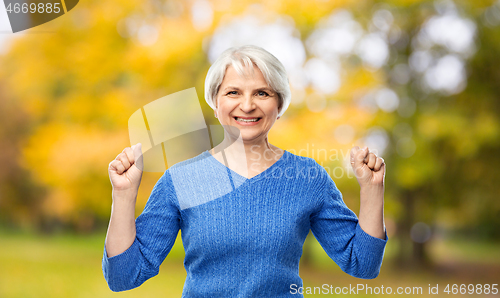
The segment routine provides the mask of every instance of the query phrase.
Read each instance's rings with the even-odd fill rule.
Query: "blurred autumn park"
[[[108,163],[129,144],[128,117],[143,105],[169,94],[195,86],[207,124],[218,124],[203,97],[205,76],[212,62],[225,48],[246,44],[260,45],[280,59],[287,69],[293,94],[291,106],[270,132],[270,142],[293,153],[314,158],[327,169],[341,191],[347,205],[357,213],[359,206],[359,187],[346,158],[352,146],[368,146],[384,158],[387,165],[385,201],[386,228],[390,239],[380,276],[374,280],[359,280],[342,273],[310,234],[305,244],[300,270],[305,286],[364,284],[379,286],[423,287],[423,296],[428,295],[428,285],[465,284],[499,284],[500,271],[500,204],[498,187],[500,164],[500,1],[349,0],[329,1],[270,0],[265,2],[221,0],[157,0],[141,1],[110,0],[104,1],[82,1],[71,11],[53,21],[19,33],[0,36],[0,282],[0,297],[133,297],[145,295],[180,298],[185,276],[182,244],[179,238],[157,276],[135,290],[118,294],[110,292],[102,276],[100,264],[111,203],[111,188],[107,171]],[[144,173],[135,214],[140,214],[153,187],[162,173]]]

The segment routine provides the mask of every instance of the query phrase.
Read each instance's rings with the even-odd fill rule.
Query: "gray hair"
[[[216,108],[215,100],[227,69],[231,64],[240,76],[244,76],[244,67],[250,67],[253,72],[252,64],[256,66],[262,73],[266,82],[278,95],[278,116],[282,116],[290,104],[291,100],[291,93],[288,79],[286,71],[282,63],[273,55],[264,49],[260,47],[252,45],[247,45],[238,47],[232,47],[224,51],[212,65],[209,70],[205,82],[205,100],[212,109]]]

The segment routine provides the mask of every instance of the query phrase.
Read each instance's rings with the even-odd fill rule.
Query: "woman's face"
[[[259,143],[265,140],[269,131],[277,119],[278,111],[278,94],[271,89],[267,84],[260,70],[253,64],[254,72],[253,76],[248,68],[244,70],[248,74],[247,78],[239,76],[232,66],[228,66],[223,80],[216,97],[217,102],[215,112],[221,124],[221,125],[235,127],[240,131],[242,139],[246,143]],[[225,130],[235,138],[238,138],[238,132],[230,129]]]

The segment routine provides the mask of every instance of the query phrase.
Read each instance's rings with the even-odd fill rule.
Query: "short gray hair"
[[[212,65],[209,70],[205,82],[205,100],[212,109],[216,108],[215,100],[227,69],[231,64],[240,76],[244,75],[244,66],[249,67],[253,70],[252,64],[256,66],[262,73],[266,82],[278,95],[278,116],[282,116],[290,104],[291,100],[291,93],[288,79],[286,71],[282,63],[273,55],[264,49],[260,47],[252,45],[246,45],[238,47],[232,47],[224,51]]]

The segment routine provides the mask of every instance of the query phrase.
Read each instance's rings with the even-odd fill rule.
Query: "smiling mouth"
[[[258,117],[252,118],[247,118],[233,117],[236,121],[248,123],[260,121],[258,120],[263,119]]]

